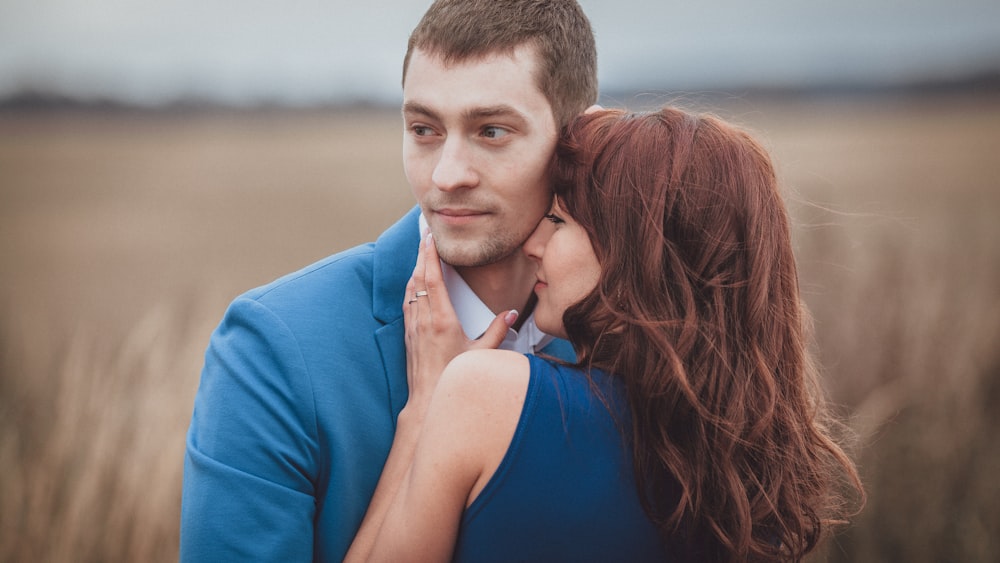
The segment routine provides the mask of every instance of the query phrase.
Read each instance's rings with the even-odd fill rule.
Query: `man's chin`
[[[501,261],[511,254],[510,250],[501,245],[472,241],[455,244],[446,240],[439,240],[436,236],[438,254],[444,263],[457,268],[470,268],[488,266]]]

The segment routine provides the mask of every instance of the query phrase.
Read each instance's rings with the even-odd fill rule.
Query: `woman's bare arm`
[[[497,347],[517,315],[500,315],[478,341],[466,340],[449,301],[432,239],[422,245],[417,264],[406,291],[407,301],[404,305],[409,398],[398,419],[393,444],[366,515],[345,560],[350,561],[382,560],[433,561],[450,559],[464,503],[480,479],[491,439],[495,425],[509,407],[515,409],[514,418],[496,464],[506,449],[516,425],[524,395],[502,387],[510,381],[495,377],[505,371],[498,368],[524,364],[524,388],[527,381],[527,360],[518,353],[482,350],[455,357],[464,350]],[[499,393],[506,398],[492,405],[486,391]],[[495,358],[479,358],[476,354],[499,355]]]
[[[347,560],[392,561],[447,561],[451,558],[463,511],[487,483],[503,459],[517,426],[527,389],[529,366],[526,356],[512,352],[490,350],[465,353],[454,360],[443,373],[415,440],[411,432],[415,426],[401,414],[397,436],[371,506]]]

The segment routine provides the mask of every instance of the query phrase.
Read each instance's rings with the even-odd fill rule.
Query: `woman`
[[[570,339],[579,357],[575,367],[498,350],[462,350],[497,344],[517,313],[501,315],[479,343],[465,342],[445,294],[433,241],[424,242],[405,303],[411,396],[399,419],[396,438],[373,501],[349,557],[416,560],[643,560],[744,561],[800,560],[843,515],[844,499],[838,486],[846,482],[864,497],[854,465],[829,434],[835,422],[828,416],[808,353],[808,318],[800,301],[788,219],[768,156],[751,137],[715,118],[667,108],[645,115],[600,110],[572,122],[556,153],[554,208],[523,247],[538,263],[535,318],[541,330]]]

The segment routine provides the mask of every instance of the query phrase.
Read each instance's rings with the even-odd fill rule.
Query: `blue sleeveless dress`
[[[556,561],[661,561],[669,559],[658,533],[641,508],[634,479],[630,447],[624,440],[620,428],[630,428],[629,413],[620,382],[595,369],[590,379],[580,371],[529,354],[530,376],[525,402],[512,442],[496,473],[464,514],[453,560],[473,562]],[[595,387],[611,408],[595,394]]]

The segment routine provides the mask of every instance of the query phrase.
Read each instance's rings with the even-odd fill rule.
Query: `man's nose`
[[[462,188],[470,188],[478,185],[479,178],[472,161],[472,150],[461,138],[448,138],[441,149],[440,157],[433,171],[432,180],[436,187],[443,191],[450,191]]]

